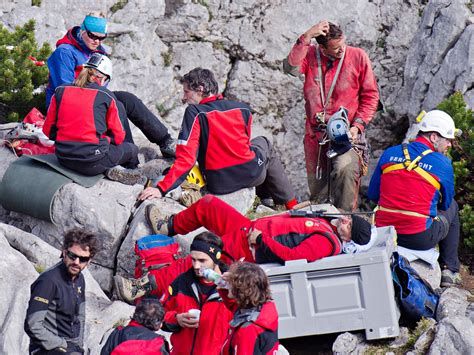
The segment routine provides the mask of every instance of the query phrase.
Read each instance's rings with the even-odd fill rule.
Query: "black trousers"
[[[422,232],[415,234],[399,234],[397,238],[398,245],[411,249],[418,250],[427,250],[432,248],[439,244],[440,255],[438,260],[442,268],[447,268],[454,272],[458,272],[460,267],[458,255],[458,250],[460,235],[460,225],[458,213],[458,203],[453,199],[449,208],[445,211],[438,210],[438,216],[440,220],[434,220],[430,228]]]
[[[87,161],[70,160],[64,159],[58,156],[58,160],[61,164],[70,169],[89,176],[97,175],[103,173],[108,169],[117,165],[121,165],[127,168],[136,168],[139,162],[138,159],[138,147],[132,143],[126,142],[119,145],[110,145],[109,150],[100,160],[91,162]]]
[[[261,175],[249,186],[255,186],[257,194],[260,198],[265,198],[271,196],[276,204],[284,204],[295,198],[295,192],[285,172],[279,156],[277,156],[269,140],[261,135],[251,140],[251,146],[259,151],[264,160],[265,168],[263,169]]]
[[[160,146],[166,142],[170,137],[168,130],[163,124],[143,103],[137,96],[128,92],[120,91],[115,91],[114,93],[118,100],[119,110],[124,110],[128,118],[136,127],[140,129],[150,142],[154,143]],[[124,120],[122,123],[126,132],[125,142],[133,143],[133,140],[128,120]]]

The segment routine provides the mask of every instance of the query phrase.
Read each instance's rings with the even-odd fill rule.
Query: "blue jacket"
[[[431,226],[433,218],[437,216],[437,209],[448,210],[454,195],[454,175],[451,160],[440,153],[434,152],[427,154],[418,162],[418,166],[425,171],[435,184],[430,182],[414,170],[401,169],[383,173],[384,169],[405,161],[402,144],[389,148],[382,154],[370,182],[368,194],[369,199],[377,202],[381,209],[376,212],[376,226],[394,225],[399,234],[413,234],[421,232],[427,229]],[[432,144],[423,137],[418,137],[414,142],[407,145],[409,155],[412,161],[424,151],[428,149],[434,150]],[[405,213],[394,212],[394,210],[409,212]],[[434,186],[438,185],[439,189]]]
[[[50,102],[56,88],[61,85],[72,83],[82,69],[84,63],[88,60],[92,53],[97,52],[105,54],[105,50],[102,46],[98,46],[98,50],[92,51],[85,45],[80,36],[80,26],[76,26],[68,30],[64,37],[57,41],[56,46],[56,50],[52,53],[47,62],[49,70],[49,81],[46,90],[46,106],[49,107]]]

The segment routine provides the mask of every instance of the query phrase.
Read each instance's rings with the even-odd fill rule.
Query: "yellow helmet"
[[[205,184],[204,178],[197,164],[196,163],[187,176],[186,179],[187,182],[199,185],[201,188],[206,185]]]

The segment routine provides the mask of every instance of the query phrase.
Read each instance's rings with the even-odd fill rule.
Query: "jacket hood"
[[[91,51],[90,49],[85,46],[85,44],[81,43],[77,40],[79,34],[80,28],[80,26],[75,26],[67,31],[67,33],[60,39],[56,42],[56,47],[58,47],[63,44],[68,44],[73,46],[79,50],[80,51],[86,53],[97,52],[103,54],[107,54],[103,46],[101,44],[95,51]]]
[[[262,306],[260,310],[256,308],[242,310],[238,310],[235,314],[234,317],[230,323],[231,327],[236,327],[244,323],[248,322],[252,322],[257,325],[261,327],[269,330],[276,331],[278,327],[278,315],[276,307],[274,302],[267,302]]]

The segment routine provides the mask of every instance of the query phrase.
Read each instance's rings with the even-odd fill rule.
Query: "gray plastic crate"
[[[288,262],[283,266],[276,264],[261,265],[269,277],[271,284],[272,295],[276,303],[279,314],[279,339],[346,331],[365,330],[367,340],[399,336],[399,314],[395,299],[390,267],[390,258],[394,248],[393,238],[395,231],[392,227],[377,228],[378,236],[376,245],[366,252],[325,258],[311,263],[301,260]]]

